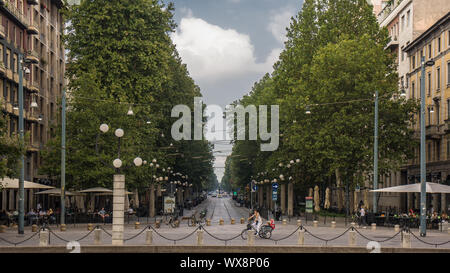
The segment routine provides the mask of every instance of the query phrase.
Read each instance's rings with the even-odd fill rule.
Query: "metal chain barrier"
[[[305,233],[307,233],[313,237],[320,240],[325,241],[325,245],[327,245],[328,242],[331,241],[335,240],[341,237],[347,233],[350,229],[353,229],[353,227],[351,227],[346,230],[341,234],[333,238],[329,239],[324,239],[317,236],[308,231],[307,229],[302,226],[301,226],[305,231]]]
[[[17,246],[18,245],[26,242],[30,240],[34,237],[40,233],[41,229],[38,230],[38,231],[33,234],[33,235],[26,239],[22,241],[16,243],[12,242],[0,237],[0,240],[5,242],[11,245]]]
[[[150,225],[147,227],[149,227],[154,231],[155,231],[156,234],[163,238],[167,240],[172,241],[173,241],[175,245],[176,243],[176,241],[180,241],[185,239],[193,235],[200,227],[198,227],[191,233],[184,237],[177,239],[172,239],[168,238],[161,234]]]
[[[145,227],[138,233],[139,234],[134,235],[131,237],[123,240],[124,242],[130,240],[131,240],[137,237],[143,233],[146,229],[150,229],[150,225],[149,225]]]
[[[112,234],[107,231],[101,226],[97,225],[96,228],[98,228],[104,231],[108,236],[112,237]]]
[[[441,245],[446,245],[444,244],[450,243],[450,240],[446,242],[440,243],[432,243],[426,242],[421,239],[412,232],[409,233],[413,235],[413,237],[414,237],[419,241],[425,244],[430,245],[434,245],[435,247],[436,248]]]
[[[372,239],[367,237],[361,233],[355,228],[352,227],[352,229],[356,231],[359,235],[369,241],[372,241],[380,243],[389,241],[390,240],[391,240],[397,236],[403,231],[401,230],[395,234],[393,236],[383,240],[378,240]]]
[[[78,242],[83,240],[91,234],[95,229],[94,229],[90,231],[85,235],[80,238],[81,239],[73,240],[67,240],[61,237],[54,232],[53,231],[53,230],[49,228],[51,227],[47,227],[47,228],[49,231],[49,242],[50,240],[50,234],[54,235],[57,238],[67,243],[68,242],[72,241],[76,241]]]
[[[275,244],[278,244],[278,241],[281,241],[286,239],[290,237],[296,232],[300,229],[302,228],[302,226],[298,226],[300,227],[296,227],[298,228],[296,229],[289,235],[278,239],[274,239],[270,238],[268,239],[275,242]],[[305,230],[306,232],[306,229]]]
[[[224,239],[217,237],[214,235],[210,233],[209,233],[201,224],[199,228],[204,230],[208,235],[215,239],[220,241],[224,241],[226,246],[227,244],[227,242],[235,239],[241,236],[241,234],[239,234],[236,236],[231,238],[225,239]]]

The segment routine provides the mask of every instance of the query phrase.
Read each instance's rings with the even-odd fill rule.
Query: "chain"
[[[231,238],[225,239],[220,238],[215,236],[216,235],[213,235],[206,230],[203,226],[201,226],[206,233],[213,238],[220,241],[224,241],[226,245],[227,243],[227,242],[235,239],[241,236],[241,234],[239,234],[236,236]]]
[[[269,240],[275,241],[276,245],[278,242],[279,241],[281,241],[286,239],[290,237],[297,231],[301,228],[303,227],[300,226],[298,227],[297,228],[297,229],[293,231],[290,235],[283,237],[279,239],[275,239],[269,238]]]
[[[12,245],[16,246],[30,240],[31,239],[40,233],[40,230],[39,230],[33,234],[33,235],[26,239],[22,241],[16,243],[12,242],[0,237],[0,240]]]
[[[150,225],[144,228],[137,234],[129,238],[123,240],[126,241],[131,240],[137,237],[141,234],[147,229],[151,229],[149,228],[150,226]]]
[[[409,233],[413,235],[413,237],[414,237],[419,241],[425,244],[430,245],[434,245],[437,249],[437,246],[444,245],[448,243],[450,243],[450,240],[446,242],[440,243],[432,243],[426,242],[421,239],[418,237],[412,232]]]
[[[313,237],[320,240],[325,241],[326,246],[328,242],[331,241],[335,240],[341,237],[345,234],[351,229],[353,229],[353,227],[351,227],[346,230],[341,234],[333,238],[329,239],[324,239],[317,236],[308,231],[307,229],[302,226],[301,227],[306,230],[304,231],[309,234]]]
[[[176,241],[180,241],[185,239],[193,235],[200,227],[200,226],[196,228],[193,232],[184,237],[177,239],[171,239],[161,234],[157,231],[150,225],[148,227],[152,229],[156,234],[163,238],[167,240],[172,241],[173,241],[175,245]]]
[[[384,240],[375,240],[367,237],[361,233],[355,228],[353,229],[362,237],[369,241],[372,241],[380,243],[385,242],[391,240],[400,234],[403,231],[400,231],[395,234],[391,237],[388,238]]]

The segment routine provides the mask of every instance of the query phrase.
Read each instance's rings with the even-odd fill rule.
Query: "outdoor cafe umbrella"
[[[371,192],[396,192],[401,193],[399,192],[408,193],[417,193],[421,192],[421,183],[417,183],[415,184],[403,185],[394,187],[384,188],[375,190],[371,190]],[[450,186],[445,185],[436,183],[426,182],[426,192],[429,193],[450,193]]]
[[[325,200],[324,207],[325,209],[329,209],[330,207],[330,190],[327,186],[325,193]]]
[[[321,211],[320,210],[320,205],[319,207],[320,202],[319,189],[320,188],[316,185],[314,189],[314,200],[315,206],[314,210],[317,212]]]
[[[56,195],[60,196],[61,194],[61,189],[59,188],[54,188],[52,189],[43,191],[35,193],[37,195],[47,194],[52,195]],[[65,195],[67,196],[71,196],[76,194],[69,191],[65,191]]]
[[[101,187],[93,187],[95,188],[91,188],[84,190],[78,191],[81,193],[111,193],[111,195],[113,191],[109,189]]]
[[[0,179],[0,188],[7,189],[18,189],[19,187],[19,179],[3,178],[4,179]],[[54,187],[32,182],[26,181],[24,181],[24,189],[53,189]]]

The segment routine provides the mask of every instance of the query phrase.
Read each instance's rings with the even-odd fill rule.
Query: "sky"
[[[284,47],[286,28],[290,23],[291,17],[296,15],[301,8],[304,0],[171,0],[175,5],[175,20],[177,28],[172,38],[183,61],[187,65],[190,75],[201,89],[204,103],[208,105],[219,105],[225,110],[225,106],[240,98],[250,91],[255,82],[259,81],[265,73],[273,72],[273,66]],[[220,183],[223,174],[226,157],[231,151],[231,145],[222,142],[215,142],[215,172]],[[170,0],[163,0],[168,4]]]

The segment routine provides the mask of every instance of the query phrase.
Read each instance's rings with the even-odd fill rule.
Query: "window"
[[[415,55],[413,55],[411,61],[412,69],[416,68],[415,67]]]
[[[432,144],[428,143],[428,150],[427,148],[428,152],[428,161],[431,161],[431,156],[432,155],[431,151],[432,153],[431,149],[431,145]]]
[[[400,31],[403,31],[404,30],[405,16],[403,15],[401,19],[401,27]]]
[[[18,73],[18,56],[19,55],[15,54],[13,56],[13,61],[12,68],[15,73]]]
[[[428,75],[428,94],[430,97],[431,93],[431,78],[432,80],[431,76],[431,72],[429,72]]]
[[[450,159],[450,140],[447,140],[447,159]]]
[[[450,119],[450,99],[447,99],[447,119]]]
[[[437,41],[438,45],[438,52],[442,51],[441,50],[441,38],[439,37]]]
[[[447,65],[447,84],[450,84],[450,62],[448,62]]]
[[[432,47],[431,42],[428,46],[428,57],[431,58],[432,56],[432,52],[431,51]]]
[[[407,13],[407,25],[409,28],[410,22],[410,10],[408,10]]]
[[[414,100],[415,96],[415,82],[412,82],[411,87],[411,96]]]
[[[401,57],[401,61],[404,61],[404,52],[402,50]]]
[[[436,89],[439,90],[440,88],[440,67],[438,67],[437,70],[437,78],[436,78],[437,80],[436,85]]]
[[[428,121],[427,119],[427,125],[431,125],[431,109],[429,106],[427,109],[427,115],[428,113],[427,117]]]
[[[436,144],[436,160],[439,161],[440,159],[440,150],[441,148],[440,141],[437,141]]]
[[[8,49],[7,49],[6,54],[5,58],[6,56],[5,64],[6,68],[10,68],[11,67],[10,65],[10,61],[11,51],[12,50]]]

